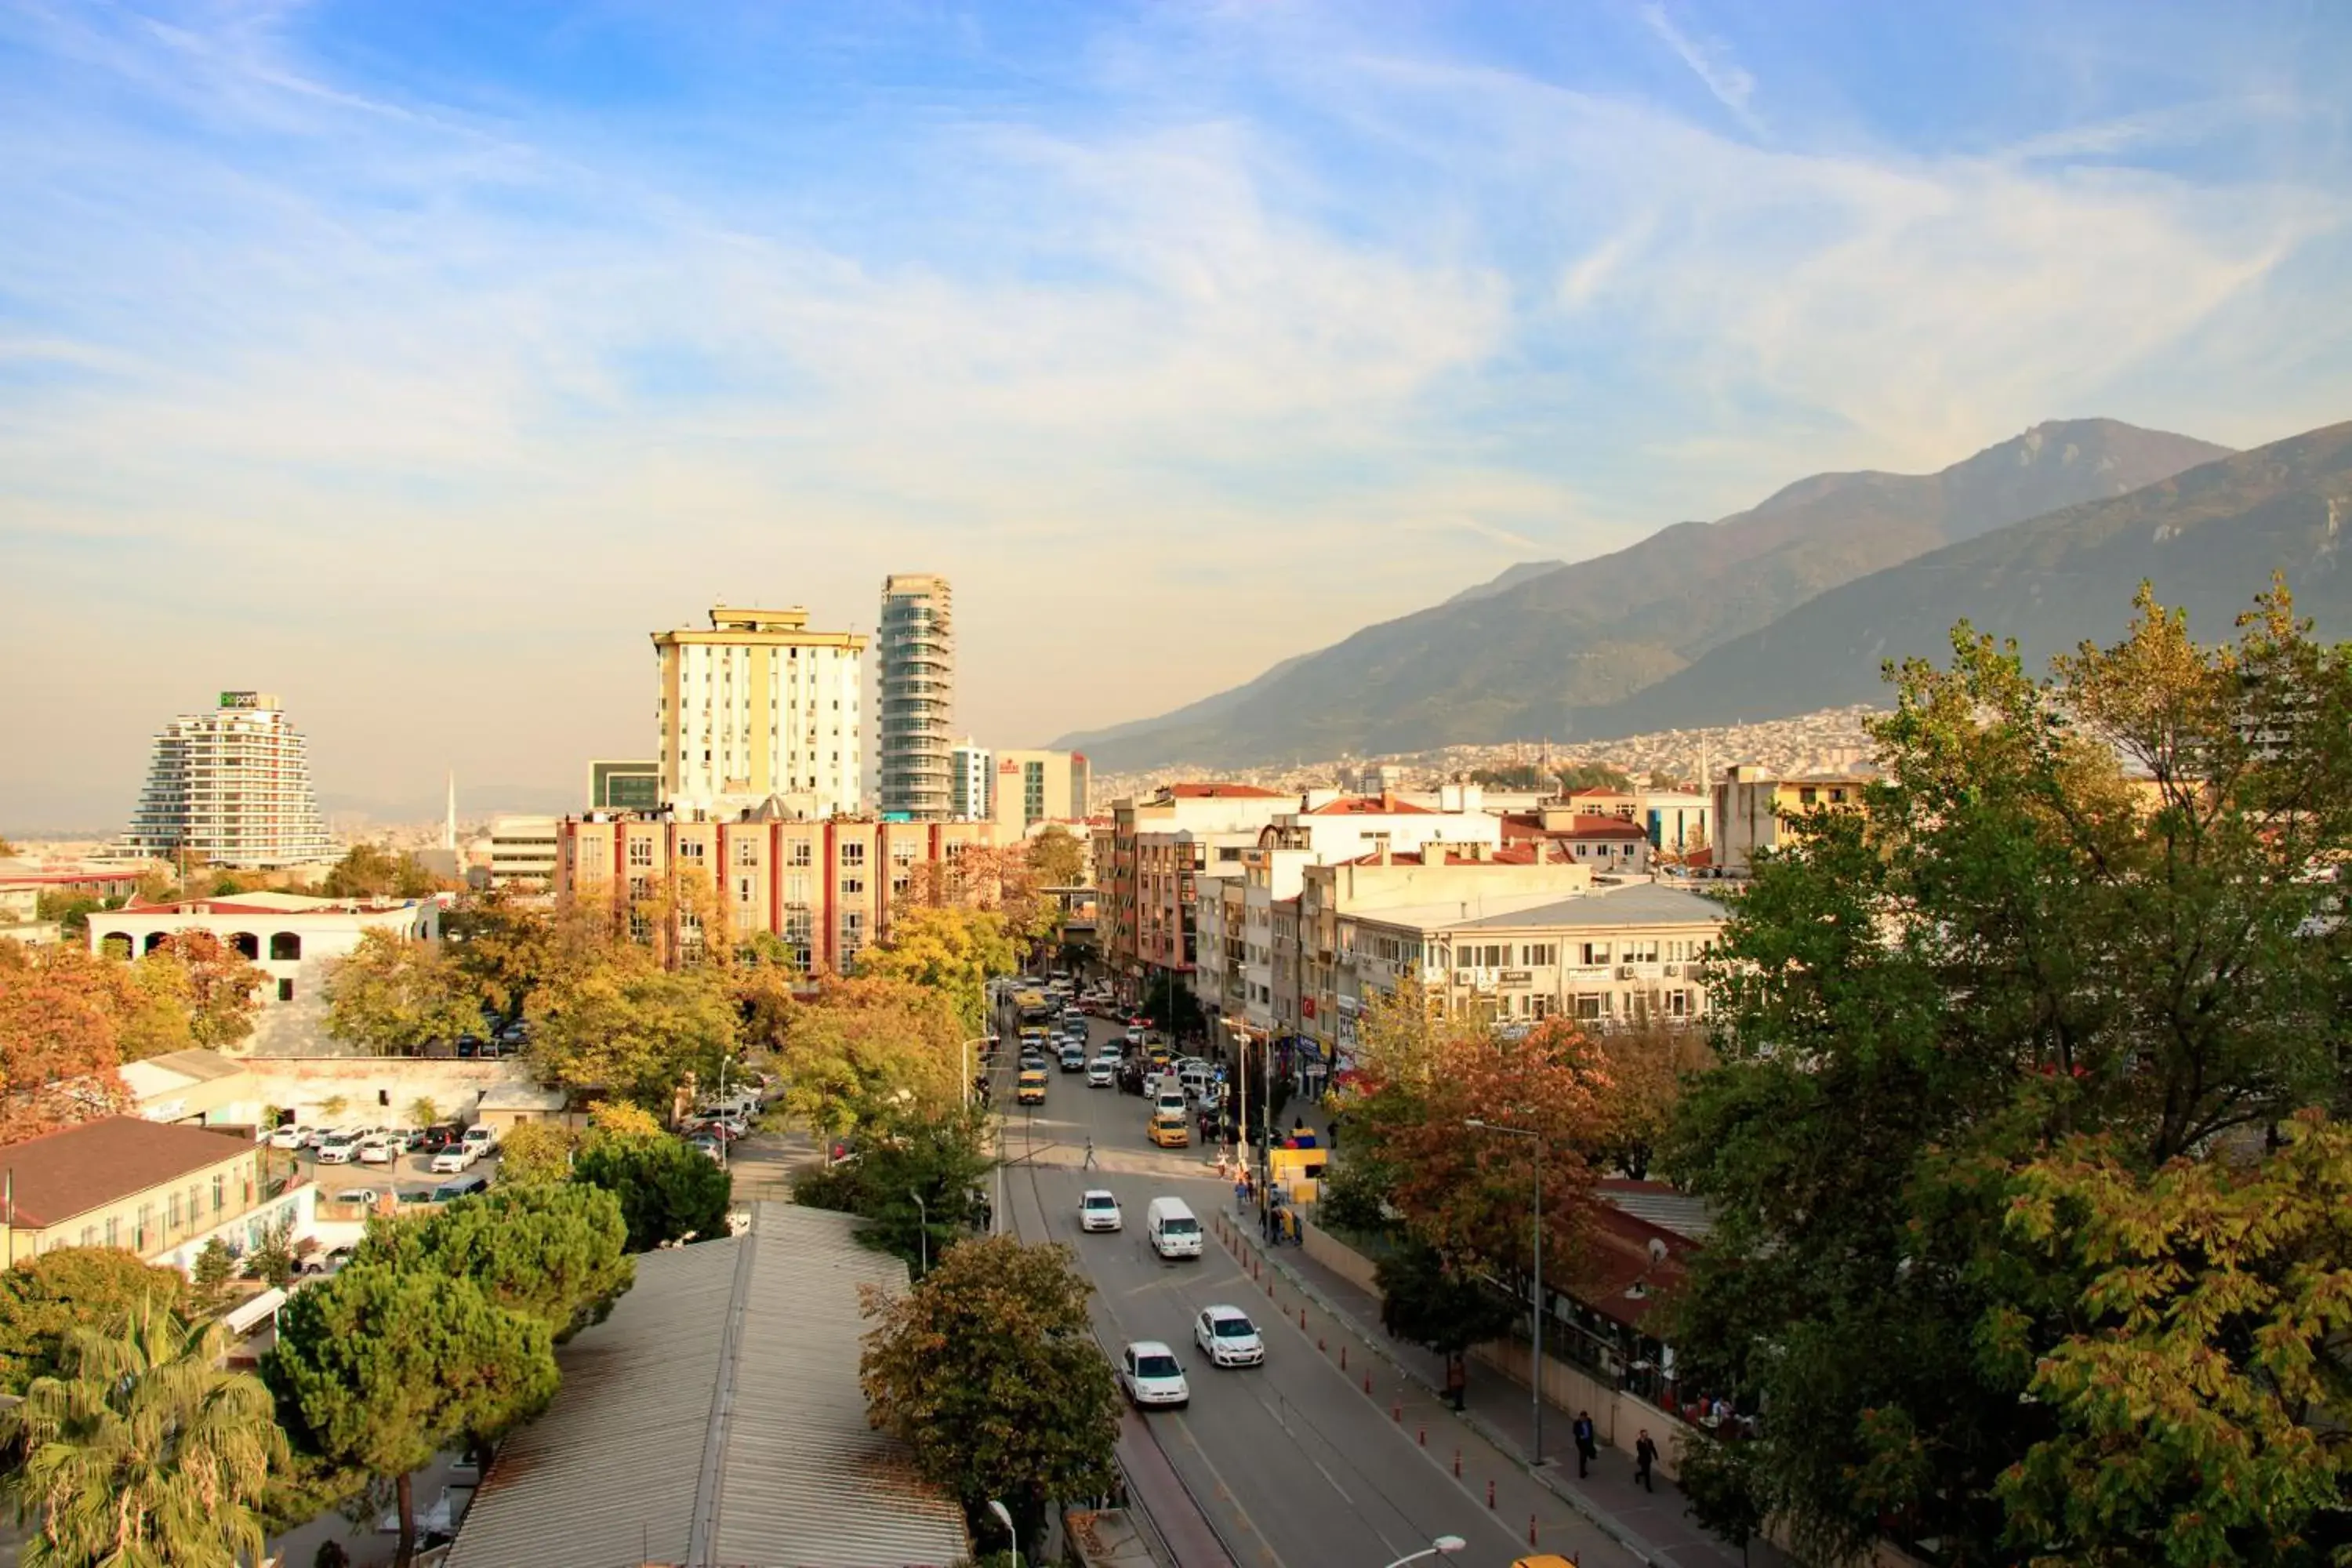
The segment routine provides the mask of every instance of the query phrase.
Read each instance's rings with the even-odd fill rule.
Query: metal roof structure
[[[708,1568],[753,1563],[785,1568],[943,1568],[971,1556],[961,1507],[916,1477],[902,1445],[869,1427],[856,1371],[863,1332],[857,1287],[907,1288],[905,1265],[856,1243],[852,1215],[762,1202],[746,1236],[638,1256],[636,1282],[604,1322],[584,1330],[558,1352],[564,1381],[551,1411],[503,1444],[452,1548],[446,1568]]]
[[[1727,919],[1730,911],[1723,902],[1695,892],[1651,883],[1633,883],[1570,897],[1514,912],[1450,922],[1451,929],[1589,928],[1682,924],[1716,924]]]

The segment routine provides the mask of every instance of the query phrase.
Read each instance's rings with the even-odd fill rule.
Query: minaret
[[[443,848],[454,852],[457,847],[457,821],[454,773],[453,768],[447,774],[447,789]]]

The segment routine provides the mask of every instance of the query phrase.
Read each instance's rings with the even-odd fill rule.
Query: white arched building
[[[91,951],[125,958],[142,955],[176,932],[194,928],[210,932],[256,963],[265,975],[252,1036],[230,1048],[230,1055],[314,1055],[326,1040],[326,981],[334,962],[354,952],[365,931],[383,929],[411,942],[437,942],[439,907],[434,900],[376,900],[320,899],[278,892],[255,892],[163,904],[133,903],[124,909],[89,914]]]

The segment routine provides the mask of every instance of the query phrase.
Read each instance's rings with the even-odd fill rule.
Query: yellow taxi
[[[1511,1568],[1578,1568],[1573,1559],[1551,1553],[1543,1553],[1520,1558],[1514,1561]]]
[[[1190,1129],[1182,1114],[1173,1116],[1155,1115],[1150,1124],[1149,1136],[1155,1145],[1164,1148],[1181,1148],[1189,1146],[1191,1140]]]
[[[1016,1085],[1016,1102],[1024,1104],[1042,1104],[1046,1098],[1047,1076],[1042,1068],[1031,1068],[1021,1071]]]

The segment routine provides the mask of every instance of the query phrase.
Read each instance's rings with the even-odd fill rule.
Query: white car
[[[335,1195],[334,1203],[340,1207],[353,1212],[370,1212],[378,1206],[380,1196],[378,1191],[373,1188],[360,1187],[346,1189]]]
[[[356,1156],[358,1162],[364,1164],[390,1164],[394,1161],[397,1152],[393,1142],[382,1137],[371,1137],[362,1141],[357,1146]]]
[[[1196,1316],[1193,1331],[1197,1348],[1216,1366],[1251,1366],[1264,1363],[1265,1347],[1261,1334],[1248,1316],[1236,1307],[1221,1304],[1206,1307]]]
[[[1123,1229],[1123,1216],[1115,1194],[1106,1189],[1087,1190],[1083,1195],[1080,1207],[1080,1224],[1083,1232],[1110,1231],[1115,1232]]]
[[[320,1164],[340,1164],[352,1163],[361,1141],[360,1135],[355,1132],[337,1131],[323,1137],[317,1145],[315,1158]]]
[[[1115,1078],[1114,1066],[1098,1058],[1087,1065],[1086,1071],[1086,1081],[1090,1088],[1112,1087]]]
[[[496,1130],[478,1123],[466,1129],[461,1139],[462,1145],[472,1150],[477,1157],[492,1152],[497,1148],[498,1137]]]
[[[310,1139],[313,1129],[303,1125],[287,1125],[277,1128],[269,1133],[268,1142],[272,1149],[291,1151],[304,1148]]]
[[[432,1174],[454,1174],[462,1173],[471,1167],[479,1157],[479,1147],[472,1142],[461,1142],[446,1147],[433,1156],[429,1168]]]
[[[1156,1340],[1129,1342],[1123,1350],[1119,1374],[1121,1386],[1130,1402],[1139,1408],[1181,1407],[1189,1404],[1189,1386],[1181,1363],[1168,1345]]]

